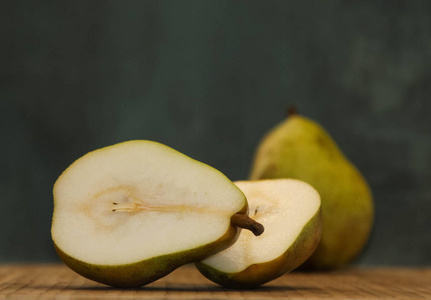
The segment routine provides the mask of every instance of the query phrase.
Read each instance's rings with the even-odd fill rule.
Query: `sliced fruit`
[[[208,257],[228,247],[236,241],[239,232],[238,227],[247,227],[259,234],[263,229],[261,225],[247,220],[247,202],[243,193],[228,179],[216,169],[192,159],[164,145],[150,141],[129,141],[90,152],[79,159],[63,172],[54,185],[54,209],[51,233],[56,250],[61,259],[72,269],[83,276],[108,285],[119,287],[139,287],[166,275],[181,265]]]
[[[316,190],[305,182],[289,179],[278,179],[276,180],[244,181],[236,182],[237,186],[244,192],[249,202],[250,216],[265,227],[265,233],[261,236],[252,238],[249,232],[243,231],[235,244],[229,248],[196,264],[200,272],[209,279],[223,286],[231,288],[255,288],[276,278],[298,267],[313,253],[320,239],[321,231],[321,220],[320,197]]]

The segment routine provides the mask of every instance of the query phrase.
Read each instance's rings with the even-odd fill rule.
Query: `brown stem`
[[[289,105],[286,110],[286,113],[287,117],[294,116],[292,115],[296,115],[298,114],[297,109],[298,108],[294,105]]]
[[[256,236],[257,236],[261,235],[264,231],[264,226],[261,224],[252,219],[247,215],[246,214],[236,213],[231,218],[231,224],[234,226],[245,229],[249,230]]]

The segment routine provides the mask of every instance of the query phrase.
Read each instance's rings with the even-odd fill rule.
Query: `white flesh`
[[[203,263],[223,272],[230,273],[234,273],[239,272],[254,264],[267,262],[277,258],[285,252],[296,239],[310,219],[317,213],[320,206],[320,197],[316,190],[308,184],[299,180],[287,179],[279,179],[275,180],[247,181],[234,182],[243,191],[247,198],[249,205],[250,217],[260,223],[265,227],[265,231],[261,236],[255,237],[251,232],[243,230],[237,242],[229,248],[209,258],[203,260]]]
[[[91,264],[114,265],[131,263],[166,254],[187,250],[213,242],[225,234],[230,224],[230,217],[244,206],[246,202],[244,195],[220,172],[204,164],[194,160],[164,145],[148,141],[131,141],[93,151],[74,162],[59,178],[54,187],[54,211],[52,229],[52,237],[57,246],[70,256]]]

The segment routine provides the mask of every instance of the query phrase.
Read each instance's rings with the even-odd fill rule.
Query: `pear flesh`
[[[223,286],[231,288],[255,288],[276,278],[298,267],[310,256],[315,249],[320,239],[321,229],[320,197],[316,190],[308,184],[298,180],[284,179],[276,180],[242,181],[234,182],[244,193],[248,200],[250,211],[250,217],[265,227],[265,233],[258,237],[253,237],[250,232],[242,231],[236,243],[229,248],[196,264],[201,273],[209,279]]]
[[[181,265],[207,257],[229,247],[238,238],[239,230],[231,224],[232,215],[247,213],[247,202],[243,193],[221,173],[213,168],[192,159],[164,145],[149,141],[130,141],[107,147],[91,152],[76,161],[60,175],[54,186],[54,209],[51,233],[58,254],[71,269],[88,278],[108,285],[120,287],[136,287],[144,285],[166,275]]]
[[[310,269],[330,269],[339,267],[350,262],[361,253],[368,240],[372,228],[374,211],[371,191],[366,181],[357,169],[341,152],[334,141],[323,128],[311,120],[294,113],[266,135],[258,146],[252,168],[250,180],[282,178],[295,178],[309,183],[319,192],[322,202],[323,229],[321,241],[314,254],[304,265]]]

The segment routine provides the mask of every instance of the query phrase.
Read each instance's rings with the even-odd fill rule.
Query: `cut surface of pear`
[[[373,224],[374,209],[371,191],[365,179],[351,162],[344,155],[330,136],[320,125],[308,118],[294,113],[265,135],[257,148],[250,176],[250,180],[282,178],[295,178],[311,184],[320,193],[322,204],[323,230],[320,244],[316,250],[304,266],[310,269],[326,269],[337,268],[350,262],[361,253],[368,240]]]
[[[130,141],[99,149],[84,155],[63,172],[54,185],[54,209],[51,232],[53,241],[59,255],[67,265],[78,273],[86,277],[108,285],[122,287],[138,287],[155,280],[169,273],[179,266],[206,257],[222,250],[234,243],[240,231],[230,223],[233,215],[247,213],[247,202],[243,193],[228,179],[216,169],[192,159],[164,145],[150,141]]]
[[[253,288],[268,282],[296,268],[306,260],[315,249],[320,239],[321,227],[320,198],[316,190],[308,184],[299,180],[283,179],[276,180],[240,181],[234,183],[244,192],[248,200],[250,211],[250,217],[262,224],[265,228],[265,233],[258,237],[251,236],[249,232],[243,231],[236,243],[229,248],[196,264],[201,273],[209,279],[223,286],[233,288]]]

